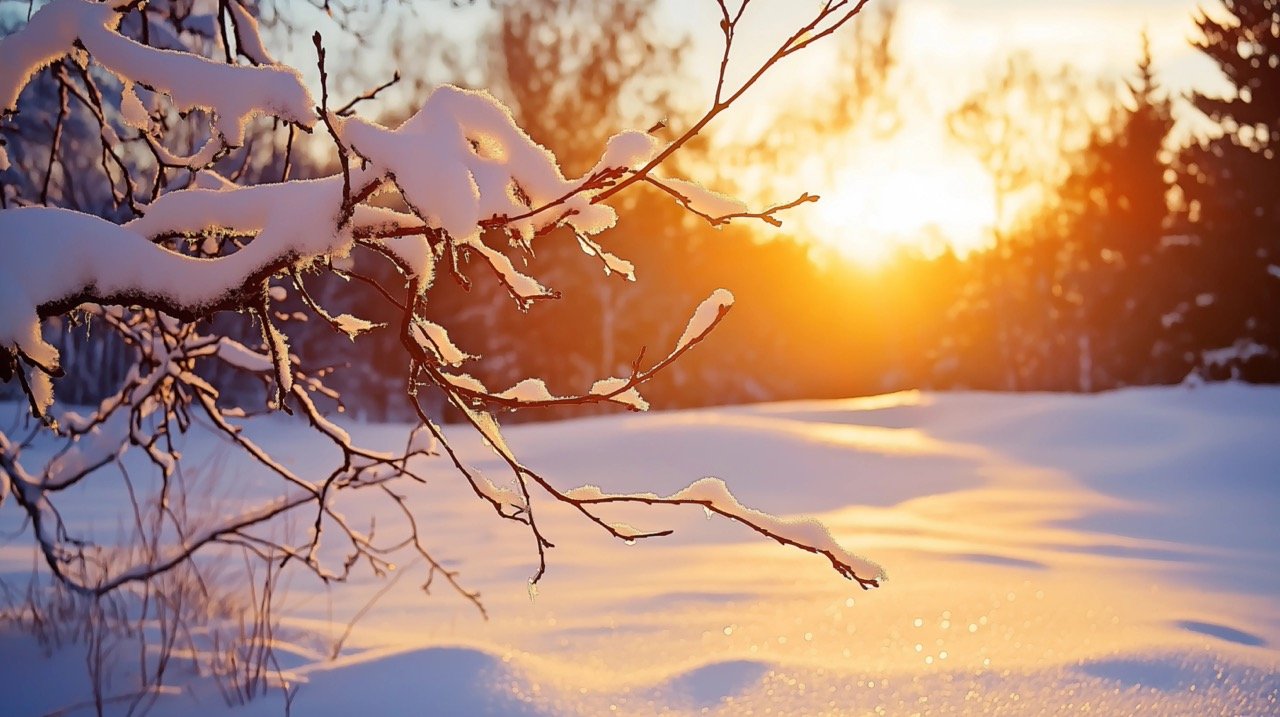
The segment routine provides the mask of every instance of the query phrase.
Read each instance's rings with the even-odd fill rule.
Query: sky
[[[1213,65],[1187,42],[1196,33],[1192,18],[1200,5],[1215,5],[1194,0],[1077,0],[1069,3],[1040,0],[903,0],[900,4],[900,33],[897,47],[906,69],[921,90],[910,121],[896,139],[873,147],[853,149],[839,143],[814,153],[824,158],[794,179],[805,189],[822,195],[825,201],[797,213],[800,231],[817,236],[860,264],[876,266],[892,256],[899,247],[937,249],[944,240],[962,253],[987,243],[994,218],[989,177],[974,157],[947,136],[944,115],[977,87],[987,71],[1011,53],[1026,49],[1046,68],[1066,66],[1089,78],[1120,80],[1131,73],[1141,53],[1141,33],[1149,34],[1157,79],[1178,98],[1194,89],[1214,93],[1224,86]],[[717,128],[733,133],[771,131],[768,118],[778,106],[802,102],[809,93],[821,91],[838,39],[794,57],[780,67]],[[751,7],[757,21],[743,29],[737,76],[751,70],[810,13],[807,3],[758,0]],[[692,34],[691,66],[709,68],[701,74],[702,94],[709,94],[721,48],[716,3],[668,0],[665,21]],[[1203,129],[1203,123],[1184,101],[1176,101],[1178,142]]]
[[[1198,57],[1187,41],[1194,29],[1191,19],[1198,5],[1205,4],[1194,0],[1078,0],[1068,3],[1039,0],[909,0],[902,5],[907,26],[905,53],[922,65],[946,67],[951,75],[959,68],[976,69],[1006,50],[1017,48],[1031,49],[1050,61],[1068,64],[1084,71],[1111,76],[1127,72],[1140,53],[1140,34],[1145,30],[1151,38],[1157,70],[1169,85],[1178,89],[1214,82],[1212,68]]]
[[[1223,85],[1213,66],[1190,47],[1187,39],[1195,33],[1191,17],[1201,5],[1212,12],[1218,0],[900,0],[902,26],[899,49],[907,64],[927,85],[930,109],[938,110],[959,101],[1000,57],[1019,49],[1029,49],[1048,65],[1065,64],[1092,75],[1117,78],[1130,71],[1140,54],[1140,35],[1145,29],[1151,37],[1156,70],[1162,82],[1179,93],[1194,88],[1213,90]],[[715,0],[661,0],[661,30],[672,38],[689,37],[689,94],[709,97],[720,56],[719,12]],[[820,4],[814,0],[751,0],[731,74],[753,67]],[[492,11],[486,2],[457,6],[443,0],[406,4],[396,24],[420,24],[426,32],[448,37],[463,46],[461,56],[470,58],[469,47],[483,41],[481,30]],[[747,98],[739,115],[776,101],[779,89],[822,80],[823,65],[832,57],[839,37],[824,41],[785,62]],[[307,74],[315,63],[310,42],[302,42],[282,54]],[[345,42],[341,34],[329,27],[325,43],[338,46]],[[365,36],[364,47],[379,42],[376,33]],[[368,13],[360,13],[361,24],[372,24]],[[874,10],[883,0],[872,0],[867,9]],[[435,42],[426,34],[423,45]]]
[[[1187,40],[1196,33],[1192,18],[1200,5],[1212,12],[1217,0],[901,0],[898,52],[920,92],[913,96],[912,118],[896,139],[876,146],[853,149],[840,142],[820,148],[797,176],[772,176],[773,182],[788,188],[773,200],[786,201],[806,190],[823,196],[824,201],[796,212],[785,230],[813,235],[864,265],[874,266],[890,258],[899,247],[938,247],[945,241],[962,253],[988,242],[993,219],[990,179],[974,156],[947,137],[944,115],[978,86],[987,71],[1010,53],[1027,49],[1048,69],[1065,65],[1089,77],[1118,80],[1132,72],[1141,51],[1141,33],[1148,32],[1158,80],[1178,97],[1196,88],[1213,94],[1224,86],[1213,65],[1192,48]],[[726,136],[774,131],[771,121],[777,107],[803,104],[813,92],[823,92],[840,35],[786,60],[708,130]],[[712,97],[722,46],[715,0],[661,0],[660,27],[669,38],[690,38],[685,96],[695,108]],[[821,4],[813,0],[752,0],[729,71],[730,82],[745,77]],[[455,8],[441,1],[412,6],[400,22],[416,23],[467,48],[484,41],[479,31],[491,11],[485,2]],[[1178,100],[1176,136],[1180,142],[1204,125],[1186,103]],[[339,33],[326,33],[333,43],[342,42]],[[297,60],[305,72],[312,61]],[[754,201],[768,201],[763,192]]]
[[[1157,72],[1176,90],[1215,85],[1218,80],[1211,65],[1197,55],[1186,40],[1195,33],[1191,17],[1201,5],[1211,9],[1216,3],[1193,0],[1074,0],[1070,3],[1050,0],[900,0],[903,33],[900,47],[903,57],[920,72],[937,80],[931,91],[942,93],[938,100],[958,99],[994,60],[1016,49],[1029,49],[1050,64],[1066,64],[1089,73],[1114,77],[1129,71],[1140,53],[1140,35],[1145,29],[1151,37]],[[693,66],[715,67],[719,51],[718,11],[713,1],[666,0],[665,15],[670,27],[691,33],[694,40]],[[749,10],[758,21],[749,26],[743,49],[763,54],[796,25],[810,3],[781,0],[754,0]],[[807,58],[798,56],[793,65],[805,65]],[[820,50],[808,56],[825,57]],[[791,71],[785,81],[796,79]],[[875,9],[875,0],[867,8]]]

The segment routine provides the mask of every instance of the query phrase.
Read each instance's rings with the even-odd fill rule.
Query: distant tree
[[[897,134],[920,96],[900,56],[901,25],[899,4],[895,2],[881,3],[840,40],[832,66],[821,78],[820,92],[803,83],[783,92],[784,101],[771,108],[770,131],[753,136],[715,140],[715,160],[706,162],[708,170],[722,174],[722,180],[742,192],[770,194],[777,183],[800,173],[811,157],[811,148],[820,147],[840,154],[846,162],[827,162],[831,174],[856,161],[858,152]]]
[[[1183,373],[1194,370],[1209,378],[1236,376],[1251,381],[1280,382],[1280,192],[1280,160],[1280,3],[1275,0],[1224,0],[1215,13],[1196,16],[1200,35],[1192,44],[1215,63],[1231,87],[1222,97],[1194,93],[1192,105],[1216,125],[1212,135],[1193,143],[1179,154],[1177,186],[1181,195],[1179,236],[1169,237],[1164,258],[1175,293],[1164,306],[1165,331],[1157,350]]]
[[[623,127],[679,121],[670,91],[680,85],[684,39],[664,35],[657,27],[658,6],[644,0],[536,0],[499,6],[480,58],[485,84],[506,101],[517,120],[536,141],[552,150],[567,168],[590,168],[590,149]],[[568,230],[549,235],[531,262],[561,294],[573,298],[528,316],[494,304],[502,299],[485,287],[470,287],[466,293],[488,293],[485,303],[496,307],[483,318],[472,316],[459,334],[493,359],[494,380],[533,373],[557,385],[575,385],[599,373],[625,371],[643,345],[664,327],[676,305],[689,302],[691,288],[673,283],[663,271],[672,254],[689,254],[688,242],[682,242],[680,214],[669,199],[641,189],[614,202],[623,220],[610,240],[646,281],[601,280],[603,273],[616,271],[584,255],[580,239]],[[438,305],[443,313],[462,303],[476,306],[479,298],[454,290]],[[522,352],[520,336],[533,336],[555,351]],[[670,369],[677,374],[688,371],[683,364]]]
[[[645,389],[654,406],[677,407],[879,389],[881,384],[868,379],[887,363],[865,326],[881,314],[873,293],[815,256],[803,243],[781,235],[763,243],[754,227],[714,225],[689,215],[667,190],[651,183],[614,203],[622,220],[610,236],[610,246],[633,263],[639,282],[601,281],[601,264],[583,256],[577,237],[563,231],[548,235],[528,262],[567,298],[524,316],[489,285],[445,286],[430,307],[464,344],[489,357],[483,378],[498,384],[531,373],[545,377],[551,387],[576,385],[596,374],[623,371],[646,344],[680,332],[670,317],[717,285],[733,289],[737,320],[708,339],[716,353],[692,355],[667,370]],[[595,134],[608,135],[614,128],[663,122],[671,129],[697,119],[671,90],[688,85],[684,37],[664,37],[658,32],[656,4],[632,0],[589,3],[578,0],[540,0],[499,6],[482,47],[483,84],[507,101],[520,124],[570,166],[591,162],[583,152]],[[695,138],[676,159],[683,170],[717,177],[717,183],[745,192],[734,169],[756,163],[775,168],[799,164],[828,124],[844,131],[870,122],[861,107],[892,104],[893,93],[871,94],[871,65],[862,61],[888,52],[882,12],[862,19],[842,41],[836,93],[801,112],[784,112],[772,123],[758,146],[730,151]],[[535,336],[556,351],[523,352],[521,336]],[[808,352],[803,349],[817,335],[833,343],[831,352]],[[555,417],[580,408],[527,412],[527,418]],[[838,355],[867,355],[851,369]],[[761,198],[773,193],[755,185],[749,190]],[[785,182],[777,180],[770,189],[783,191]],[[455,66],[451,72],[463,77],[465,67]]]
[[[916,385],[938,308],[930,303],[947,291],[924,279],[934,267],[911,256],[892,266],[868,270],[829,249],[847,236],[817,236],[815,224],[798,215],[797,228],[727,227],[717,232],[697,232],[691,252],[722,257],[707,268],[722,275],[739,300],[736,310],[750,333],[730,326],[710,340],[742,358],[735,366],[755,394],[743,398],[832,397],[881,392]],[[797,77],[768,108],[760,108],[747,128],[714,136],[702,152],[690,152],[688,165],[711,174],[737,195],[765,199],[785,190],[798,176],[811,177],[818,195],[840,182],[840,174],[860,165],[866,153],[899,135],[924,98],[902,57],[903,26],[898,2],[877,2],[874,9],[836,43],[834,56],[822,66],[822,73]],[[685,366],[714,370],[718,365],[694,356]],[[861,230],[856,221],[839,231],[852,235]],[[819,352],[808,349],[817,340],[825,348]],[[823,196],[816,205],[841,199]],[[814,162],[818,153],[828,156],[828,161]]]
[[[993,69],[985,84],[947,116],[951,135],[975,154],[993,178],[991,246],[971,256],[966,268],[967,280],[951,315],[949,344],[958,352],[945,365],[950,380],[963,385],[1011,390],[1041,387],[1052,366],[1059,363],[1062,336],[1057,332],[1061,299],[1057,293],[1059,226],[1044,213],[1069,170],[1067,159],[1084,141],[1093,125],[1084,101],[1088,88],[1067,68],[1047,73],[1027,53],[1017,53]]]
[[[1126,96],[1115,108],[1110,117],[1093,132],[1088,145],[1076,155],[1072,173],[1059,191],[1065,244],[1060,258],[1062,265],[1058,280],[1062,295],[1069,297],[1069,319],[1064,327],[1076,344],[1067,351],[1076,356],[1075,390],[1087,391],[1160,381],[1163,370],[1153,352],[1162,327],[1160,302],[1166,278],[1158,256],[1168,225],[1169,155],[1166,145],[1173,126],[1171,101],[1155,79],[1146,36],[1135,79],[1126,82]]]

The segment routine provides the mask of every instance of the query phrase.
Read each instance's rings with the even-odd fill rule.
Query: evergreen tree
[[[1150,351],[1159,338],[1163,311],[1160,300],[1152,300],[1152,289],[1165,282],[1157,258],[1166,230],[1168,215],[1165,144],[1173,125],[1170,101],[1155,79],[1146,37],[1136,77],[1127,83],[1128,100],[1118,108],[1111,121],[1095,132],[1076,170],[1063,189],[1064,199],[1079,213],[1065,257],[1062,294],[1072,300],[1076,322],[1074,349],[1077,358],[1076,389],[1087,391],[1140,383],[1159,382],[1162,368],[1153,364]]]
[[[1209,378],[1239,377],[1249,381],[1280,382],[1280,191],[1280,165],[1275,158],[1280,145],[1280,0],[1223,0],[1223,13],[1196,18],[1202,36],[1193,44],[1218,65],[1232,89],[1222,97],[1194,94],[1192,104],[1219,127],[1220,135],[1186,147],[1180,159],[1178,186],[1182,192],[1187,240],[1170,243],[1165,261],[1179,276],[1170,286],[1177,291],[1163,319],[1169,330],[1156,349]]]

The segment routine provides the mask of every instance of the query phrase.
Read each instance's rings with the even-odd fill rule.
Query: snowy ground
[[[886,397],[589,419],[509,428],[508,440],[525,462],[564,487],[593,482],[609,489],[670,491],[704,475],[722,476],[745,504],[779,513],[818,515],[852,549],[887,566],[890,582],[866,593],[835,575],[821,558],[783,548],[696,509],[628,515],[640,527],[675,525],[676,537],[629,546],[612,541],[565,511],[547,511],[543,527],[558,546],[534,601],[525,588],[536,557],[521,526],[499,522],[438,459],[429,470],[436,480],[411,496],[438,553],[455,561],[467,586],[480,588],[491,619],[442,589],[424,598],[413,564],[360,622],[338,661],[322,654],[383,582],[368,577],[328,591],[301,575],[292,580],[283,603],[289,644],[279,646],[291,679],[299,684],[293,715],[504,714],[1099,714],[1280,715],[1280,389],[1217,384],[1207,387],[1129,390],[1094,396],[901,393]],[[0,714],[41,714],[87,698],[82,655],[74,646],[47,657],[23,634],[0,635]],[[153,714],[282,715],[284,702],[276,693],[234,710],[198,678],[160,699]],[[298,428],[274,422],[257,428],[287,442],[296,462],[315,459]],[[457,431],[464,458],[499,477],[499,462],[479,442]],[[11,577],[30,571],[30,554],[20,542],[0,549],[0,570]],[[113,507],[89,496],[71,518],[109,525]],[[355,433],[372,444],[402,442],[404,429],[361,427]]]

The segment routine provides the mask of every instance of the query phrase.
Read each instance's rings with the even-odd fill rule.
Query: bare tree
[[[969,292],[967,307],[972,321],[990,329],[997,359],[993,366],[999,370],[998,387],[1007,390],[1023,389],[1022,365],[1026,357],[1020,352],[1016,308],[1029,272],[1014,271],[1015,252],[1010,230],[1019,212],[1043,199],[1036,194],[1053,191],[1067,177],[1069,153],[1086,142],[1093,125],[1087,109],[1088,88],[1065,67],[1056,73],[1043,71],[1026,52],[1010,55],[989,74],[985,84],[948,115],[950,134],[973,151],[992,178],[992,250],[976,262],[979,274],[975,289],[986,293],[978,297]]]
[[[902,30],[899,5],[896,1],[880,3],[839,39],[833,64],[816,89],[805,84],[792,88],[789,101],[774,109],[769,132],[757,137],[733,138],[727,146],[715,146],[695,163],[740,193],[770,194],[786,183],[785,177],[800,175],[816,146],[847,155],[849,164],[857,164],[856,152],[885,141],[901,131],[920,94],[901,57],[899,47]],[[828,185],[834,177],[823,177]],[[838,171],[833,165],[827,172]]]
[[[509,244],[525,251],[557,227],[574,232],[586,253],[618,276],[632,276],[631,263],[608,252],[596,238],[617,221],[609,201],[637,183],[658,187],[691,213],[715,225],[743,218],[770,221],[793,201],[753,213],[684,178],[658,177],[657,170],[778,63],[839,29],[858,15],[868,1],[828,0],[736,87],[722,73],[705,113],[665,142],[642,130],[612,135],[583,174],[565,177],[551,153],[530,139],[492,95],[444,85],[433,90],[418,111],[394,129],[358,117],[354,109],[376,89],[346,103],[330,95],[330,62],[319,32],[313,38],[320,79],[318,102],[293,68],[276,63],[265,48],[249,5],[225,0],[213,15],[195,16],[186,2],[55,0],[37,10],[24,27],[0,41],[0,109],[8,123],[25,111],[21,93],[35,75],[51,76],[61,100],[43,172],[71,166],[59,138],[64,114],[83,112],[96,129],[94,155],[112,199],[107,218],[10,191],[0,225],[0,376],[17,383],[41,429],[25,437],[0,431],[0,498],[21,510],[48,571],[73,592],[96,597],[155,580],[213,546],[237,546],[278,565],[293,561],[327,581],[342,581],[360,564],[379,574],[392,569],[395,554],[409,550],[426,563],[426,585],[441,579],[483,611],[479,598],[431,552],[397,485],[420,480],[413,457],[441,452],[497,516],[526,526],[538,558],[530,586],[543,577],[552,543],[538,518],[537,501],[566,503],[613,538],[627,541],[668,535],[671,530],[634,528],[609,519],[611,505],[699,505],[781,543],[823,556],[838,573],[869,589],[880,580],[880,568],[846,551],[812,521],[782,520],[743,506],[716,479],[704,479],[670,495],[605,493],[591,486],[564,489],[519,460],[504,440],[495,414],[527,407],[613,403],[644,410],[639,388],[698,344],[725,317],[733,297],[721,290],[698,306],[679,341],[657,361],[640,352],[625,375],[602,378],[575,395],[555,396],[535,377],[497,391],[462,371],[471,357],[425,311],[435,281],[469,282],[468,262],[492,275],[516,304],[527,309],[557,293],[520,269],[498,248]],[[299,314],[280,310],[287,300],[301,303],[303,315],[355,340],[374,324],[317,302],[307,287],[320,274],[370,284],[393,311],[407,370],[402,394],[422,422],[398,452],[362,448],[320,408],[342,399],[326,385],[324,358],[292,355],[287,329]],[[278,482],[274,498],[227,515],[188,516],[173,507],[184,463],[176,438],[196,427],[212,432]],[[127,455],[144,455],[155,474],[154,495],[133,497],[140,542],[123,550],[95,544],[62,522],[57,505],[68,490],[97,475],[125,469]],[[41,333],[55,317],[73,318],[118,336],[131,358],[119,387],[93,409],[79,413],[54,404],[54,384],[66,359]],[[298,416],[339,458],[325,475],[302,475],[248,434],[245,418],[257,412],[201,377],[211,364],[259,382],[265,388],[266,409]],[[501,487],[465,464],[421,406],[428,391],[442,396],[497,451],[509,469],[512,488]],[[280,181],[248,185],[238,172],[217,171],[248,154],[251,122],[271,122],[285,144]],[[403,515],[403,532],[387,539],[338,510],[339,498],[352,490],[377,494]],[[298,132],[328,137],[341,171],[318,180],[290,180],[290,155]],[[735,31],[751,2],[720,4],[725,60],[735,51]],[[396,268],[396,280],[384,283],[353,269],[352,254],[376,258]],[[241,341],[208,320],[230,315],[252,323],[261,343]],[[307,533],[292,540],[270,530],[288,515],[304,517]],[[0,168],[10,148],[27,140],[3,126]],[[409,211],[394,211],[374,201],[381,195],[395,195]],[[322,543],[340,546],[344,559],[323,560]],[[57,441],[55,453],[29,448]]]

